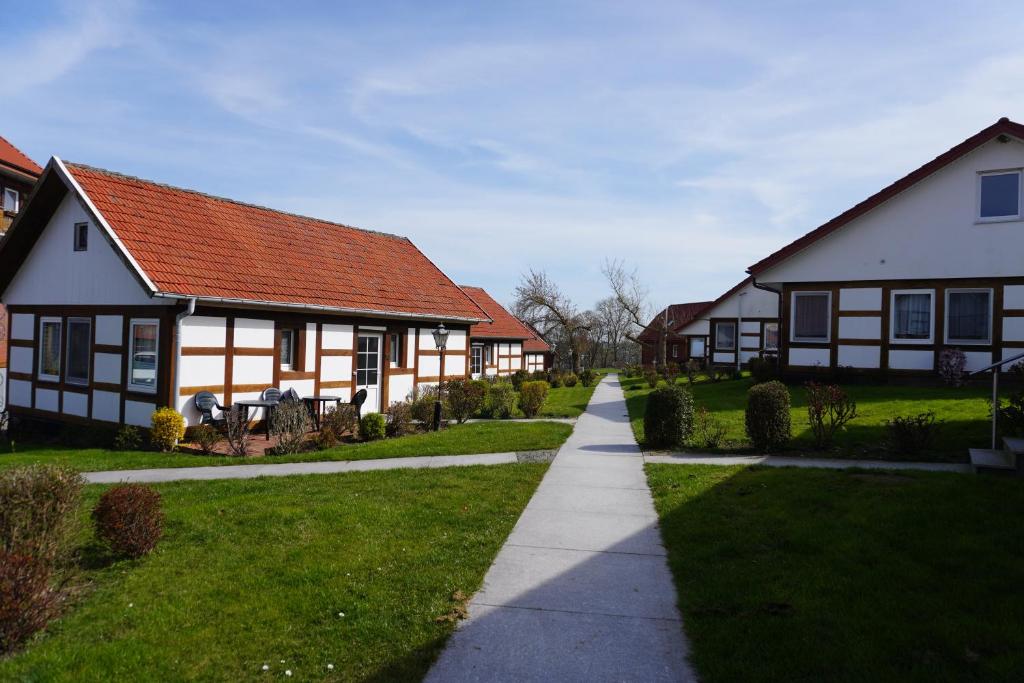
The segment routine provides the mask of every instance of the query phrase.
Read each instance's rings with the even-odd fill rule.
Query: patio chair
[[[367,392],[364,388],[355,393],[350,402],[357,410],[357,417],[361,419],[361,408],[367,398]]]
[[[269,387],[271,388],[264,389],[261,395],[261,400],[268,401],[280,402],[282,397],[282,393],[279,388]]]
[[[223,415],[227,409],[220,404],[213,393],[206,391],[201,391],[195,395],[194,400],[195,407],[201,414],[200,424],[210,424],[216,426],[222,426],[226,423],[226,419]],[[213,415],[213,408],[220,410],[222,415],[216,418]]]
[[[280,401],[283,402],[298,402],[302,400],[294,388],[290,388],[281,394]]]

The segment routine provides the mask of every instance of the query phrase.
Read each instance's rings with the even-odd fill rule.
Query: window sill
[[[992,343],[991,339],[985,340],[964,340],[946,339],[944,343],[945,345],[966,346],[991,346]]]
[[[1024,217],[1020,216],[1013,216],[1011,217],[976,218],[974,222],[975,225],[995,224],[1004,223],[1024,222]]]
[[[930,345],[935,343],[933,338],[921,339],[898,339],[890,338],[889,343],[897,345]]]
[[[832,343],[830,338],[793,338],[789,341],[792,343],[817,344],[821,344],[823,345]]]

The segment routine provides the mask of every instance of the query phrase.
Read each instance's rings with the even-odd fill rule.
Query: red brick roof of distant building
[[[38,164],[22,152],[7,140],[0,135],[0,165],[26,176],[29,181],[39,176],[43,170]]]
[[[705,301],[676,304],[668,306],[668,319],[672,331],[689,323],[715,302]],[[643,342],[656,342],[659,334],[659,321],[665,314],[664,308],[650,322],[637,338]]]
[[[508,339],[521,340],[530,339],[534,335],[526,326],[495,300],[482,288],[470,286],[462,286],[463,291],[494,321],[490,323],[481,323],[473,325],[470,331],[470,338]]]

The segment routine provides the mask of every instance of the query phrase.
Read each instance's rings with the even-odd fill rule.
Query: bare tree
[[[630,333],[632,325],[627,311],[620,305],[615,297],[608,297],[599,301],[595,309],[595,318],[599,322],[603,345],[604,361],[602,365],[606,366],[619,364],[622,343]]]
[[[612,291],[612,295],[622,314],[629,322],[626,338],[638,344],[644,344],[638,337],[649,325],[653,325],[658,337],[656,355],[658,364],[665,365],[667,357],[667,344],[671,323],[668,306],[660,315],[653,316],[649,302],[649,292],[640,280],[637,270],[627,271],[622,261],[608,259],[602,269]]]
[[[544,271],[531,271],[524,276],[516,289],[516,299],[514,309],[518,315],[538,329],[544,338],[549,339],[553,336],[560,336],[567,345],[572,367],[575,372],[580,371],[580,355],[583,343],[592,326],[587,316],[579,311],[576,305],[549,279]]]

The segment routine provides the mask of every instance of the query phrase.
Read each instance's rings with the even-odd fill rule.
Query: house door
[[[356,376],[356,391],[365,389],[367,393],[367,398],[362,410],[363,413],[380,412],[381,386],[381,359],[382,333],[360,333],[358,337]]]

